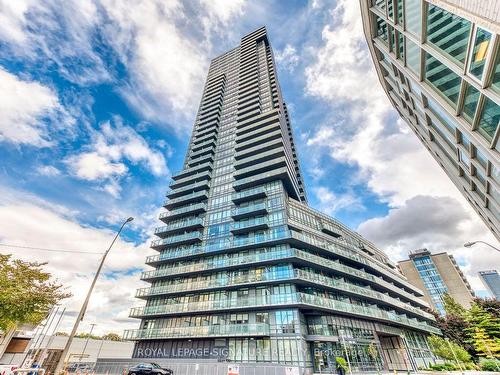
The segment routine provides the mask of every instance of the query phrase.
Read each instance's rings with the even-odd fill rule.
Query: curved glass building
[[[451,0],[360,0],[364,31],[379,79],[391,102],[432,155],[496,237],[500,240],[500,132],[499,128],[500,112],[500,1]]]
[[[150,283],[150,287],[138,290],[137,297],[146,301],[145,305],[131,309],[130,316],[141,319],[140,329],[126,331],[124,337],[136,341],[134,358],[154,358],[167,364],[192,363],[212,369],[234,363],[244,369],[250,367],[274,368],[273,374],[284,374],[285,366],[295,367],[301,373],[335,373],[335,357],[345,356],[354,371],[391,369],[412,370],[432,359],[425,336],[440,332],[432,326],[434,318],[427,310],[428,304],[421,299],[422,292],[408,282],[381,250],[337,221],[309,207],[288,112],[279,87],[272,51],[265,27],[243,37],[239,46],[214,59],[211,63],[183,169],[173,176],[164,206],[167,211],[159,217],[165,223],[154,232],[159,238],[151,244],[158,254],[147,258],[146,263],[155,269],[142,273],[142,279]]]

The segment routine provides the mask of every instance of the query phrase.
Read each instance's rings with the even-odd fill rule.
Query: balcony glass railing
[[[170,183],[170,187],[172,190],[175,189],[179,189],[179,186],[182,187],[181,185],[191,181],[202,179],[210,179],[211,177],[211,171],[207,170],[199,173],[194,174],[175,180]]]
[[[359,315],[386,321],[435,333],[440,333],[440,330],[427,324],[427,323],[388,311],[383,310],[376,307],[351,304],[351,303],[340,301],[304,293],[298,293],[298,298],[301,303],[307,304],[345,313]]]
[[[197,171],[205,169],[210,170],[212,169],[212,162],[208,162],[192,167],[188,168],[184,168],[184,169],[176,173],[172,176],[172,179],[176,180],[187,177],[193,174],[198,173]]]
[[[176,258],[180,258],[186,256],[201,254],[204,252],[204,248],[198,244],[194,244],[196,245],[181,246],[177,248],[170,248],[166,251],[159,254],[148,256],[146,259],[146,264],[163,261],[164,260],[170,260]]]
[[[324,249],[334,254],[344,258],[349,259],[368,267],[373,268],[374,264],[366,259],[350,251],[346,250],[334,243],[328,243],[321,239],[304,233],[300,233],[295,231],[291,231],[292,238],[311,245],[320,249]],[[427,308],[425,301],[421,300],[416,296],[385,280],[380,277],[377,277],[373,275],[368,275],[373,279],[377,279],[377,283],[391,290],[403,295],[407,298]],[[386,275],[387,271],[382,273]]]
[[[167,225],[156,228],[154,233],[157,234],[163,233],[167,233],[171,231],[175,231],[184,228],[201,225],[203,224],[203,220],[200,218],[192,218],[194,219],[184,220],[180,221],[171,223]]]
[[[186,241],[198,239],[201,241],[201,234],[198,230],[193,232],[189,232],[184,234],[172,236],[162,239],[156,240],[151,242],[151,247],[155,247],[164,245],[168,245],[185,242]]]
[[[136,297],[141,297],[157,295],[171,294],[181,292],[189,292],[215,288],[249,284],[250,283],[254,283],[270,281],[278,281],[290,279],[294,277],[293,269],[288,269],[284,270],[264,272],[259,274],[255,274],[241,275],[237,277],[226,277],[217,279],[189,282],[171,284],[148,288],[141,288],[137,290]]]
[[[251,228],[267,226],[268,224],[268,218],[266,217],[257,217],[253,218],[249,219],[251,220],[238,221],[234,222],[232,226],[232,230],[236,231],[240,231]]]
[[[163,206],[171,206],[193,199],[198,198],[202,199],[206,197],[207,195],[207,191],[201,191],[195,192],[185,195],[184,195],[178,198],[168,199],[164,202]]]
[[[232,216],[239,216],[248,214],[254,212],[259,211],[263,211],[267,210],[265,201],[264,203],[253,204],[248,206],[242,207],[238,207],[232,210]]]
[[[298,302],[298,297],[296,293],[290,293],[286,294],[266,295],[263,296],[241,298],[225,299],[199,302],[177,303],[154,306],[132,308],[130,312],[130,317],[134,317],[149,316],[171,314],[188,313],[206,311],[217,311],[229,309],[233,309],[253,307],[293,304]]]
[[[260,195],[264,196],[266,195],[266,191],[265,187],[262,186],[232,194],[232,200],[234,201],[243,200],[243,199],[255,196],[259,196]]]
[[[170,217],[174,217],[200,210],[206,210],[206,206],[207,207],[205,203],[196,203],[198,204],[194,204],[177,209],[162,213],[159,216],[160,219],[164,219]]]
[[[255,184],[259,184],[259,181],[266,180],[270,178],[287,172],[287,167],[282,167],[284,168],[279,168],[272,171],[259,174],[241,179],[237,180],[232,184],[235,189],[242,188],[246,185]]]
[[[183,327],[173,327],[153,329],[146,329],[126,330],[123,337],[125,340],[148,339],[163,339],[170,338],[193,337],[223,337],[246,336],[269,336],[270,332],[269,324],[226,324],[222,325],[193,326]]]
[[[206,180],[204,181],[198,182],[188,185],[176,188],[175,189],[173,188],[167,191],[167,197],[181,193],[185,191],[207,186],[208,188],[209,182],[210,181]]]
[[[234,298],[199,302],[178,303],[174,303],[163,305],[138,307],[130,309],[130,317],[141,317],[166,315],[207,311],[217,311],[231,309],[250,308],[266,306],[306,304],[321,309],[326,309],[351,315],[373,318],[390,323],[418,329],[433,333],[439,334],[440,330],[424,322],[388,311],[373,306],[357,305],[346,302],[300,292],[294,293],[268,295],[253,297]]]

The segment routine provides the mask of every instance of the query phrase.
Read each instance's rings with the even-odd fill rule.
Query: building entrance
[[[383,359],[386,366],[386,370],[393,371],[393,370],[400,371],[413,371],[414,367],[403,340],[400,336],[392,335],[379,335],[380,342]]]

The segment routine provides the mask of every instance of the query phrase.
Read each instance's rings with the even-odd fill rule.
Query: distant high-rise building
[[[496,270],[490,270],[488,271],[481,271],[478,273],[483,283],[487,288],[495,299],[500,300],[500,276]]]
[[[469,308],[474,297],[474,293],[465,276],[460,269],[453,256],[446,253],[431,254],[427,249],[423,249],[410,252],[408,260],[400,261],[398,264],[399,268],[408,281],[425,292],[424,299],[437,311],[444,316],[445,313],[442,302],[442,296],[447,293],[465,308]]]
[[[500,130],[498,125],[500,118],[500,21],[498,0],[360,0],[364,30],[379,79],[392,104],[498,239],[500,239]]]
[[[344,356],[345,345],[349,345],[349,359],[354,371],[385,369],[407,370],[428,364],[431,356],[426,340],[429,333],[440,332],[432,326],[433,316],[425,311],[430,305],[421,299],[422,292],[406,280],[383,252],[344,225],[308,206],[288,112],[280,91],[272,51],[265,27],[243,37],[239,46],[214,59],[211,63],[183,169],[174,175],[164,206],[168,211],[159,217],[166,224],[154,231],[159,238],[151,246],[160,253],[147,258],[146,263],[156,269],[144,272],[141,277],[152,286],[137,291],[137,297],[146,300],[146,306],[133,308],[130,315],[141,319],[140,329],[126,331],[124,338],[136,340],[134,358],[151,358],[164,364],[178,362],[214,368],[232,363],[252,367],[264,365],[273,373],[272,366],[281,368],[276,373],[284,373],[283,366],[292,366],[307,374],[314,372],[336,373],[335,357]]]

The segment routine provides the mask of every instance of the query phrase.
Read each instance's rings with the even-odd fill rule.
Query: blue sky
[[[181,168],[210,59],[239,44],[241,36],[263,25],[267,26],[276,59],[282,90],[290,110],[310,204],[332,215],[368,237],[397,261],[410,250],[426,247],[434,251],[451,251],[458,259],[476,290],[484,295],[484,288],[475,275],[479,269],[490,268],[493,255],[487,248],[462,249],[463,242],[473,239],[494,240],[479,219],[405,124],[400,121],[378,83],[363,37],[357,1],[209,1],[177,2],[109,0],[55,2],[28,0],[12,2],[0,0],[0,243],[70,250],[99,251],[105,248],[118,224],[131,215],[137,219],[128,227],[108,263],[91,305],[86,325],[96,321],[100,332],[138,326],[136,321],[127,318],[128,308],[139,303],[133,299],[134,290],[142,285],[138,274],[146,255],[152,252],[148,247],[171,174]],[[94,255],[22,250],[3,246],[2,250],[24,258],[50,261],[47,266],[75,295],[67,303],[70,316],[75,313],[98,258]]]

